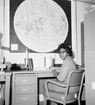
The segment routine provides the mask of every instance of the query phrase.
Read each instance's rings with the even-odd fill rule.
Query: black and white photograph
[[[94,68],[95,56],[95,0],[0,0],[0,105],[95,105],[95,72]]]

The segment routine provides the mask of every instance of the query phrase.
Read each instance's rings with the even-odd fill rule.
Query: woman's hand
[[[57,77],[58,73],[56,70],[52,70],[52,74],[56,77]]]
[[[52,71],[52,73],[56,78],[59,73],[56,71],[56,67],[51,66],[51,67],[48,68]]]

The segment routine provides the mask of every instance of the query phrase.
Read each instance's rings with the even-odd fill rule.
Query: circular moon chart
[[[24,45],[30,49],[35,51],[38,52],[49,52],[54,50],[57,49],[57,48],[59,44],[64,42],[67,36],[68,32],[68,21],[66,15],[64,11],[55,1],[51,0],[25,0],[19,5],[15,12],[14,19],[14,27],[16,34],[19,39]]]

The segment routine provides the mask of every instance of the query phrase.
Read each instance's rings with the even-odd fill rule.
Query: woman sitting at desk
[[[60,58],[64,61],[63,62],[62,66],[57,68],[58,67],[50,67],[50,69],[55,77],[58,79],[54,80],[58,82],[62,82],[66,83],[67,82],[67,78],[70,71],[74,70],[78,70],[77,69],[75,62],[74,62],[72,57],[73,57],[71,48],[69,46],[65,45],[63,43],[59,45],[58,50]],[[62,92],[66,90],[62,90],[62,88],[56,85],[50,83],[49,82],[48,87],[50,90],[58,91],[62,91]]]

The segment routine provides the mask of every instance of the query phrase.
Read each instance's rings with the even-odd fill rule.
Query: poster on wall
[[[45,53],[49,53],[51,52],[55,53],[57,52],[57,48],[59,44],[63,43],[67,44],[71,46],[71,7],[71,1],[65,0],[10,0],[10,46],[11,52],[25,52],[27,47],[28,49],[28,51],[33,52]]]

